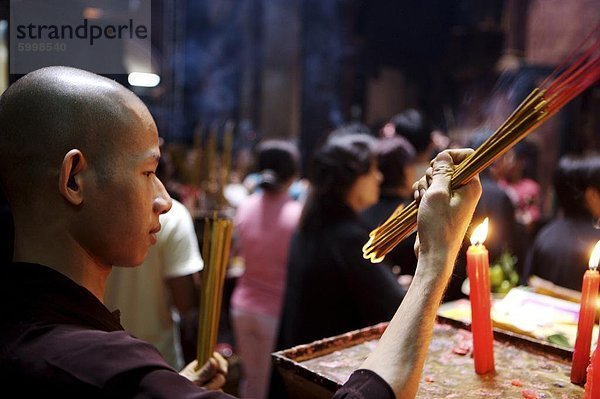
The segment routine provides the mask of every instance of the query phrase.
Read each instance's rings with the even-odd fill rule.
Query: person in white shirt
[[[197,290],[198,273],[203,267],[203,261],[200,254],[192,217],[190,213],[184,205],[174,199],[170,212],[160,215],[161,230],[157,234],[157,243],[151,247],[143,264],[135,268],[118,267],[113,269],[107,281],[105,297],[105,304],[110,309],[118,309],[120,313],[120,320],[125,329],[135,336],[151,343],[156,346],[165,358],[175,369],[180,370],[196,352],[193,346],[197,328],[197,311],[199,298]],[[182,336],[185,345],[182,349]]]

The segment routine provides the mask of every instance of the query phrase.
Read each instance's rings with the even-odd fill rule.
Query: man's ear
[[[75,205],[80,205],[83,201],[83,181],[81,173],[86,167],[86,161],[82,152],[76,149],[72,149],[64,156],[59,175],[59,191],[67,201]]]

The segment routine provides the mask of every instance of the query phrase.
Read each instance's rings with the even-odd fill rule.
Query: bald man
[[[11,384],[25,383],[29,393],[50,393],[47,386],[56,387],[56,396],[95,397],[99,395],[114,395],[120,392],[135,392],[157,395],[172,380],[195,392],[198,388],[174,371],[151,346],[126,334],[115,316],[102,305],[105,282],[114,264],[133,267],[143,261],[160,228],[158,216],[170,210],[171,200],[155,173],[160,154],[156,126],[147,108],[133,93],[113,81],[74,68],[52,67],[33,72],[14,83],[0,99],[0,180],[7,195],[15,223],[14,264],[6,270],[2,282],[9,286],[2,288],[2,350],[0,378],[10,378]],[[219,387],[224,381],[226,362],[218,355],[201,376],[188,366],[184,374],[202,385]],[[147,374],[160,376],[146,382],[140,378]]]
[[[126,334],[116,317],[103,305],[104,285],[113,265],[134,266],[142,263],[160,228],[159,215],[169,210],[171,201],[155,172],[160,153],[156,126],[146,107],[133,93],[113,81],[88,72],[66,67],[48,67],[29,73],[9,87],[0,99],[0,182],[5,191],[14,217],[15,239],[13,262],[0,268],[0,382],[3,390],[16,392],[23,397],[99,398],[120,397],[181,398],[228,398],[226,394],[196,386],[220,387],[224,380],[226,362],[217,354],[197,373],[191,364],[179,374],[168,365],[153,346]],[[418,267],[410,289],[376,349],[336,394],[334,398],[410,398],[415,396],[438,305],[481,190],[477,177],[461,189],[450,192],[450,178],[456,165],[470,153],[467,149],[438,154],[427,175],[415,185],[415,196],[420,202],[418,228],[420,239]]]

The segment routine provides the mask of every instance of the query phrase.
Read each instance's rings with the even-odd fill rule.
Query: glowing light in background
[[[150,73],[137,72],[133,72],[128,75],[128,80],[129,84],[133,86],[146,87],[156,87],[160,82],[160,76],[156,74]]]

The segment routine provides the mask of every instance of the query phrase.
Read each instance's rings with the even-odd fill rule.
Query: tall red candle
[[[584,399],[595,399],[600,398],[600,351],[597,345],[593,355],[592,354],[591,363],[587,369],[587,377],[585,385]]]
[[[590,362],[590,350],[593,327],[594,326],[600,279],[600,274],[597,270],[600,253],[600,240],[595,246],[589,261],[589,269],[585,273],[583,279],[581,299],[576,340],[573,355],[571,374],[571,380],[573,383],[580,384],[584,382],[586,377],[586,369]]]
[[[473,339],[473,351],[475,370],[477,374],[484,374],[495,371],[493,345],[493,335],[490,311],[491,312],[489,269],[489,261],[488,252],[483,243],[487,235],[488,218],[486,218],[483,223],[476,228],[471,237],[471,245],[467,251],[467,271],[470,287],[470,292],[469,294],[471,306],[472,320],[471,327]]]

